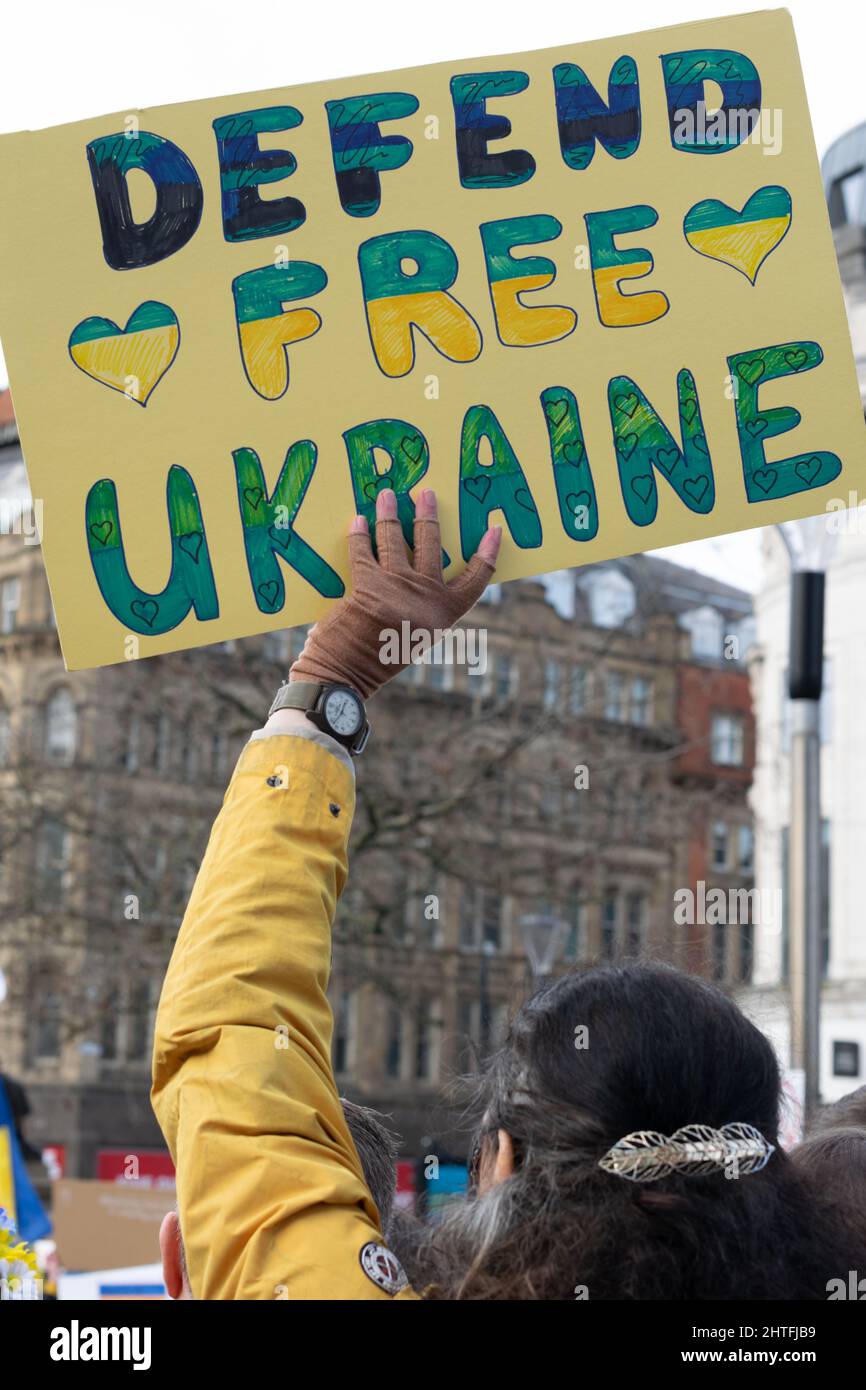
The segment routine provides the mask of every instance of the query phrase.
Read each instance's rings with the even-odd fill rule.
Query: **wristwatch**
[[[287,681],[282,684],[269,710],[269,716],[282,709],[297,709],[302,711],[315,726],[343,745],[354,756],[360,755],[366,747],[371,731],[363,699],[353,688],[342,684],[299,681]]]

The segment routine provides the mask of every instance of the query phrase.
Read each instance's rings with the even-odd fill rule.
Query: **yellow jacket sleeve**
[[[354,806],[354,778],[342,761],[310,738],[277,735],[249,742],[239,761],[212,833],[167,972],[156,1020],[152,1100],[177,1169],[178,1203],[191,1287],[197,1299],[373,1299],[391,1297],[395,1286],[379,1223],[340,1104],[330,1061],[332,1018],[326,997],[334,910],[347,876],[347,844]],[[407,1288],[396,1296],[415,1297]]]

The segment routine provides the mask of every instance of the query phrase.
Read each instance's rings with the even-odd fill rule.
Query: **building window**
[[[500,894],[474,884],[464,886],[461,897],[459,936],[460,948],[468,950],[479,950],[485,947],[499,952],[502,945],[502,900]]]
[[[345,1075],[350,1071],[352,1062],[354,1008],[353,994],[347,990],[341,990],[337,996],[334,1019],[333,1054],[334,1070],[337,1075]]]
[[[504,701],[510,699],[516,686],[516,669],[513,663],[510,653],[501,651],[496,654],[494,662],[494,691],[496,699]]]
[[[629,955],[638,955],[643,951],[646,916],[646,896],[640,892],[633,892],[628,894],[626,902],[626,950]]]
[[[576,891],[569,896],[566,906],[565,918],[567,926],[563,948],[563,956],[565,960],[572,962],[578,960],[582,954],[583,948],[583,906]]]
[[[289,656],[292,661],[298,658],[301,654],[313,625],[311,624],[305,624],[289,630],[289,636],[290,640],[289,647]]]
[[[651,799],[648,785],[645,779],[641,778],[631,791],[629,812],[634,833],[641,837],[645,836],[650,818],[650,811]]]
[[[834,228],[847,224],[854,226],[862,225],[864,220],[864,168],[860,166],[853,169],[833,181],[829,190],[828,199],[831,222]]]
[[[726,979],[726,962],[727,924],[718,921],[712,925],[712,965],[713,977],[717,982]]]
[[[605,705],[605,718],[612,721],[621,722],[627,722],[627,715],[626,682],[623,673],[618,671],[609,671],[606,680]]]
[[[744,662],[750,650],[755,644],[757,640],[757,623],[752,615],[739,622],[736,626],[734,634],[738,641],[738,660]]]
[[[454,667],[451,661],[442,659],[441,649],[431,651],[431,656],[436,658],[425,664],[429,664],[429,684],[431,689],[446,691],[452,690],[454,685]]]
[[[137,713],[130,716],[127,731],[126,744],[122,761],[127,772],[132,774],[138,771],[140,765],[141,749],[141,721]]]
[[[573,665],[570,675],[569,706],[571,714],[579,714],[585,711],[587,704],[587,672],[585,667],[581,665]]]
[[[618,913],[618,899],[615,892],[607,892],[602,900],[601,923],[601,956],[607,960],[612,959],[616,948],[616,944]]]
[[[711,860],[712,868],[717,871],[726,871],[729,867],[729,851],[728,844],[729,840],[728,827],[724,821],[717,821],[713,823],[711,835]]]
[[[103,1001],[99,1030],[100,1057],[104,1061],[115,1061],[117,1057],[117,1043],[119,1004],[119,993],[113,989]]]
[[[740,940],[739,981],[743,984],[751,984],[754,962],[754,924],[750,921],[746,921],[740,924]]]
[[[738,829],[738,866],[743,873],[752,873],[754,868],[754,832],[751,825],[741,825]]]
[[[390,1079],[400,1079],[402,1072],[403,1033],[403,1020],[401,1011],[396,1005],[392,1004],[388,1012],[386,1042],[385,1065],[385,1074]]]
[[[60,996],[52,986],[46,986],[45,981],[40,981],[35,992],[34,1009],[35,1014],[34,1029],[34,1052],[37,1059],[58,1059],[61,1052],[61,1028],[62,1002]]]
[[[405,683],[418,685],[423,684],[424,672],[424,667],[417,663],[410,663],[403,671],[399,673],[397,679],[403,680]]]
[[[477,999],[464,998],[458,999],[457,1018],[457,1067],[460,1072],[468,1073],[476,1071],[477,1057],[477,1050],[474,1044],[476,1036],[475,1017],[478,1006]]]
[[[10,634],[16,630],[20,601],[20,581],[18,577],[9,577],[0,586],[0,634]]]
[[[184,777],[187,782],[193,782],[198,778],[200,762],[198,744],[193,730],[189,730],[186,737],[183,761]]]
[[[418,885],[417,890],[406,895],[406,916],[407,926],[411,929],[417,920],[417,931],[413,934],[419,945],[424,949],[432,950],[441,947],[441,883],[438,875],[435,871],[426,875],[427,881],[423,886]]]
[[[163,710],[151,722],[152,743],[151,748],[151,765],[154,770],[163,773],[167,771],[169,766],[171,753],[171,722],[168,715]]]
[[[653,689],[651,681],[643,677],[634,677],[631,684],[631,723],[640,726],[649,726],[652,721],[652,703]]]
[[[163,896],[168,858],[166,846],[162,843],[151,842],[142,846],[134,861],[134,869],[140,867],[144,875],[138,882],[138,892],[140,908],[143,915],[152,916],[159,912]]]
[[[289,631],[282,630],[264,634],[263,647],[263,654],[266,660],[276,663],[286,664],[289,659]]]
[[[540,797],[540,809],[542,820],[547,823],[559,821],[563,813],[563,787],[560,779],[555,775],[551,778],[546,778],[541,782]]]
[[[713,607],[705,606],[682,615],[680,621],[683,627],[689,632],[691,640],[691,655],[698,659],[709,660],[719,660],[722,655],[723,633],[724,622],[722,616]]]
[[[860,1075],[860,1044],[855,1041],[833,1041],[833,1076],[857,1079]]]
[[[10,761],[11,741],[11,722],[9,712],[4,706],[0,704],[0,766],[4,766]]]
[[[128,1061],[139,1062],[147,1060],[150,1054],[152,1010],[152,1000],[151,987],[149,981],[138,981],[131,992],[129,1011],[126,1053]]]
[[[438,1068],[437,1063],[438,1023],[434,1007],[430,1001],[424,1000],[420,1005],[416,1022],[415,1053],[415,1080],[431,1082],[436,1080]]]
[[[743,765],[745,736],[744,722],[742,716],[725,713],[716,713],[712,715],[711,734],[711,754],[712,762],[719,766],[739,767]]]
[[[586,582],[589,589],[591,621],[594,625],[606,628],[620,627],[635,611],[636,606],[634,586],[628,578],[614,567],[596,572],[587,578]]]
[[[215,778],[220,779],[224,777],[228,761],[228,737],[224,730],[215,730],[212,735],[211,746],[212,771]]]
[[[561,670],[559,662],[555,660],[546,660],[544,669],[543,705],[546,710],[550,711],[558,709],[560,701]]]
[[[68,864],[68,831],[60,821],[50,818],[43,821],[39,831],[36,850],[36,865],[41,907],[55,907],[61,904],[65,893]]]
[[[68,689],[62,688],[54,693],[47,703],[45,711],[45,755],[50,761],[67,764],[73,761],[75,754],[77,734],[77,714],[75,704]]]

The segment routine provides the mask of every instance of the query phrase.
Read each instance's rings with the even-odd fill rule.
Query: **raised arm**
[[[214,827],[172,956],[157,1014],[152,1102],[177,1167],[180,1217],[192,1290],[198,1298],[327,1299],[409,1297],[383,1248],[377,1217],[342,1111],[330,1060],[332,1018],[326,995],[335,907],[347,877],[347,846],[354,805],[353,759],[297,709],[276,712],[245,747]],[[478,599],[494,569],[500,533],[490,530],[464,573],[447,586],[441,577],[441,545],[433,493],[419,497],[412,564],[402,537],[393,493],[383,492],[377,502],[377,563],[364,518],[355,518],[349,537],[353,593],[313,630],[290,680],[351,686],[365,699],[403,667],[380,662],[381,632],[408,620],[415,631],[434,631],[456,621]]]

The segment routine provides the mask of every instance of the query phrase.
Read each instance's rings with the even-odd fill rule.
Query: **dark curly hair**
[[[709,983],[656,963],[637,963],[572,972],[542,987],[517,1013],[504,1046],[472,1084],[480,1141],[492,1144],[500,1127],[513,1139],[514,1174],[482,1195],[472,1196],[431,1231],[420,1257],[436,1284],[431,1296],[462,1299],[825,1299],[829,1280],[866,1267],[866,1249],[844,1216],[778,1146],[779,1068],[770,1043],[729,998]],[[763,1171],[733,1179],[721,1173],[698,1177],[673,1175],[647,1185],[631,1182],[599,1169],[599,1160],[617,1140],[638,1129],[672,1132],[693,1122],[719,1127],[734,1121],[754,1125],[776,1149]],[[575,1046],[578,1028],[586,1028],[586,1046]]]

